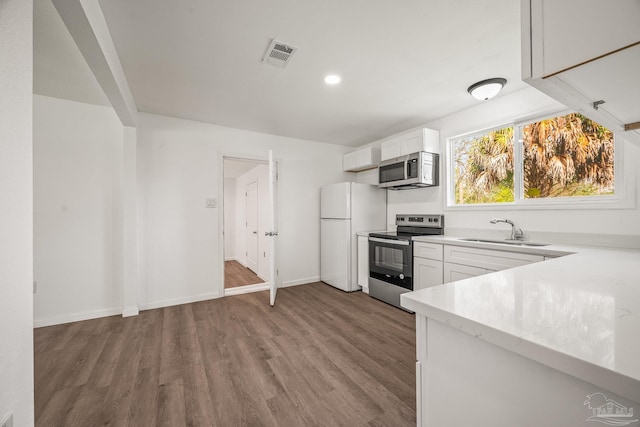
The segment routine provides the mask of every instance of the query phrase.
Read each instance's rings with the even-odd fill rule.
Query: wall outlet
[[[213,198],[208,198],[207,200],[206,198],[205,204],[206,208],[217,208],[217,199]]]
[[[0,420],[0,427],[13,427],[13,414],[9,413],[4,417],[3,417],[1,422]]]

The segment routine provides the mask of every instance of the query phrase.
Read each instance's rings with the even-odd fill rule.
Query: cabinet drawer
[[[536,262],[543,261],[544,257],[539,255],[535,255],[485,249],[469,248],[467,247],[444,245],[444,261],[446,262],[478,267],[490,270],[497,271],[520,266]]]
[[[421,242],[413,242],[414,257],[418,257],[441,261],[443,260],[443,244],[436,244]]]

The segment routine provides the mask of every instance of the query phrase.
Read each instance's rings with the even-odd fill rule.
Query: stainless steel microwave
[[[386,160],[380,163],[379,168],[379,187],[397,190],[436,186],[438,185],[439,169],[439,156],[438,154],[421,151],[407,155]]]

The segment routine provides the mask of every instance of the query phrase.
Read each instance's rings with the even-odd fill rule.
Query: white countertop
[[[553,257],[563,256],[590,249],[589,247],[579,246],[572,246],[552,244],[541,246],[521,246],[505,244],[467,241],[463,240],[458,237],[439,235],[430,236],[416,236],[412,237],[412,241],[443,244],[479,248],[497,250],[506,250],[512,252],[525,253]]]
[[[570,254],[559,258],[445,284],[401,295],[401,306],[553,368],[640,403],[640,250],[561,246],[523,247],[460,241],[457,237],[416,237],[414,240],[491,249],[499,249],[552,256]]]

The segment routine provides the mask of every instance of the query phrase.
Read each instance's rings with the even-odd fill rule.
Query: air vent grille
[[[297,48],[282,42],[278,41],[274,39],[270,44],[268,49],[263,58],[263,62],[272,65],[283,68],[287,65],[293,55],[297,50]]]

